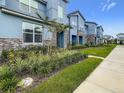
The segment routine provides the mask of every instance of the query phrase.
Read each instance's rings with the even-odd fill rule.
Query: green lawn
[[[106,45],[99,47],[93,47],[81,50],[82,53],[92,55],[98,56],[105,57],[110,53],[110,51],[114,50],[112,49],[116,47],[116,45],[112,44],[110,45]]]
[[[64,69],[56,75],[52,77],[46,81],[45,81],[35,88],[28,91],[25,93],[72,93],[80,84],[82,82],[87,78],[87,75],[88,77],[90,73],[99,65],[102,60],[100,59],[93,58],[89,58],[80,63],[69,66]]]

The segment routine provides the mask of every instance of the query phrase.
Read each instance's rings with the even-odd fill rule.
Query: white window
[[[34,8],[38,9],[38,2],[37,2],[34,0],[29,0],[30,2],[30,6]]]
[[[39,43],[42,42],[42,29],[43,31],[42,26],[38,25],[34,25],[34,37],[35,43]]]
[[[77,28],[77,17],[72,17],[71,20],[71,24],[72,26],[76,26]]]
[[[43,29],[42,26],[30,23],[24,22],[23,23],[22,27],[23,29],[23,42],[26,43],[42,43],[42,33]]]
[[[20,2],[20,9],[27,12],[32,12],[36,10],[37,8],[38,10],[38,2],[37,2],[34,0],[19,0]]]
[[[73,20],[72,23],[73,26],[77,26],[77,24],[76,20]]]
[[[32,43],[33,41],[33,24],[28,23],[24,22],[23,25],[23,41],[27,43]]]
[[[29,5],[29,0],[19,0],[20,2],[26,5]]]
[[[63,18],[63,8],[60,6],[58,6],[58,16],[59,18]]]

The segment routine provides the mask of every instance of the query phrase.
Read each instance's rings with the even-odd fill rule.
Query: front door
[[[97,43],[97,38],[95,36],[95,46]]]
[[[72,35],[72,45],[76,45],[77,40],[76,37],[77,39],[76,35]]]
[[[79,36],[79,44],[82,45],[83,43],[83,37],[81,36]]]
[[[120,44],[123,44],[123,41],[120,41]]]
[[[64,48],[64,32],[59,32],[61,33],[57,33],[57,47],[62,48]]]

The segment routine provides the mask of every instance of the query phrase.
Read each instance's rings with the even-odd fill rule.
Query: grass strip
[[[105,45],[97,47],[91,47],[86,49],[82,49],[81,52],[84,54],[92,55],[97,56],[104,57],[108,56],[108,54],[117,46],[114,44],[108,44],[110,45]]]

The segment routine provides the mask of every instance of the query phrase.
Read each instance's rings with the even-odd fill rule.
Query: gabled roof
[[[104,33],[104,30],[102,26],[98,26],[97,28],[101,28]]]
[[[47,4],[48,0],[39,0],[37,1],[46,2]],[[62,0],[67,3],[70,1],[68,0]]]
[[[117,36],[120,35],[124,35],[124,33],[118,33]]]
[[[103,38],[109,40],[113,39],[114,37],[110,35],[103,35]]]
[[[86,20],[79,10],[75,11],[74,11],[68,14],[68,18],[69,17],[78,13],[84,20]]]
[[[62,0],[65,1],[67,3],[70,1],[68,0]]]

